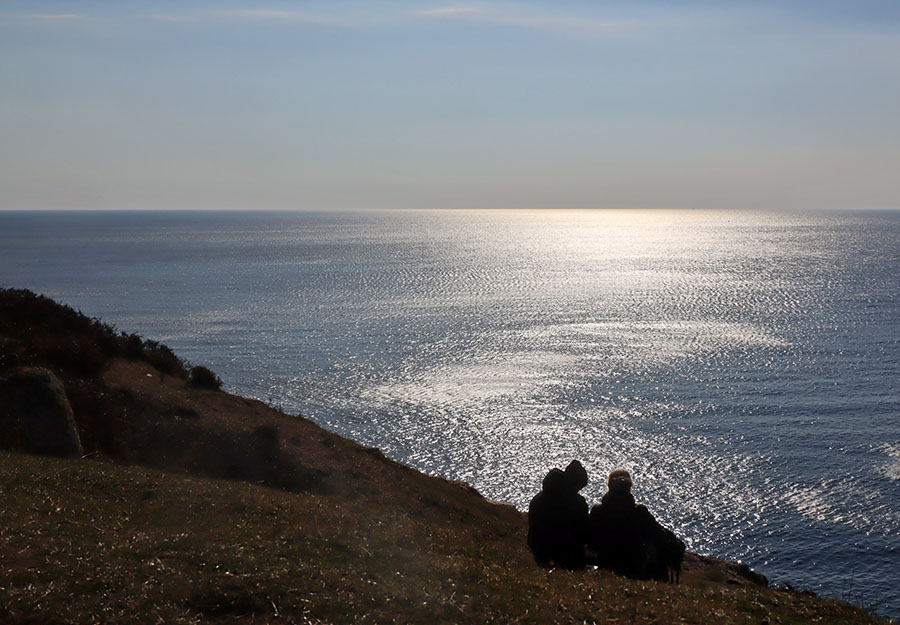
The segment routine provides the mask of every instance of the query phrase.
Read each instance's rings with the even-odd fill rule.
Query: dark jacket
[[[584,498],[578,494],[577,489],[560,469],[552,469],[543,480],[542,489],[530,502],[528,516],[529,525],[528,536],[528,544],[537,563],[542,566],[556,566],[571,569],[576,569],[584,566],[585,531],[588,518],[588,507]]]
[[[604,496],[601,504],[593,507],[589,516],[587,532],[587,546],[592,553],[597,565],[614,571],[622,575],[640,579],[654,579],[665,580],[669,578],[667,565],[679,571],[685,545],[669,530],[659,524],[645,506],[636,504],[631,493],[610,493]]]

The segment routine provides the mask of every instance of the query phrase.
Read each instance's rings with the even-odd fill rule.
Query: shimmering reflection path
[[[879,607],[880,613],[900,617],[900,215],[766,215],[749,213],[652,211],[422,212],[348,214],[206,214],[0,215],[4,284],[32,287],[127,328],[164,341],[192,360],[218,370],[231,390],[282,405],[423,470],[470,482],[486,495],[525,507],[547,469],[580,457],[590,473],[587,498],[600,499],[606,473],[621,466],[635,474],[637,495],[696,550],[747,561],[774,579]]]

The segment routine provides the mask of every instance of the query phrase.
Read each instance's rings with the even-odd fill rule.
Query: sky
[[[895,0],[741,0],[447,2],[254,0],[59,2],[0,0],[0,209],[655,208],[900,209],[900,3]]]

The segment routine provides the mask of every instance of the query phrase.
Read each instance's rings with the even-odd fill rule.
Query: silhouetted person
[[[645,506],[636,504],[631,491],[632,481],[628,471],[620,469],[612,472],[608,480],[608,491],[601,504],[593,506],[589,516],[587,534],[587,546],[594,555],[596,564],[620,574],[637,579],[677,580],[685,547],[683,542],[656,521]],[[671,579],[669,574],[670,568],[674,573]]]
[[[588,507],[584,498],[577,492],[587,484],[587,474],[581,463],[574,459],[564,471],[554,467],[544,478],[541,491],[530,501],[528,517],[529,523],[528,544],[537,563],[541,566],[555,566],[570,569],[577,569],[585,565],[585,531],[588,518]]]

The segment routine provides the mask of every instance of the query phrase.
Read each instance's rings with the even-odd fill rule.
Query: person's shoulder
[[[572,499],[573,510],[577,510],[578,515],[586,518],[589,514],[589,507],[586,499],[582,496],[576,493],[576,497]]]
[[[540,491],[532,498],[529,504],[529,511],[533,509],[541,506],[545,498],[546,500],[546,493]]]
[[[651,521],[655,521],[653,516],[645,505],[641,504],[636,504],[634,507],[634,512],[633,514],[637,517]]]
[[[595,504],[590,508],[589,515],[592,517],[600,517],[604,515],[607,511],[602,504]]]
[[[638,504],[640,505],[635,506],[635,519],[648,531],[654,534],[663,534],[668,531],[661,525],[644,505]]]

